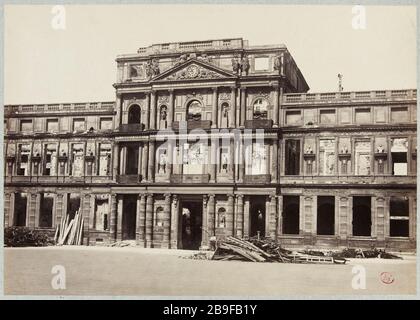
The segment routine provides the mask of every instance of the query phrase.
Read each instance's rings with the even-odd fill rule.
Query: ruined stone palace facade
[[[116,100],[109,102],[12,105],[5,105],[5,172],[4,226],[25,226],[53,231],[63,216],[82,212],[84,221],[84,244],[105,244],[120,240],[136,240],[140,246],[195,249],[207,245],[211,236],[234,235],[240,237],[259,235],[277,239],[286,247],[374,246],[408,250],[415,250],[416,227],[416,90],[307,93],[309,87],[286,46],[250,46],[242,38],[205,41],[159,44],[139,49],[137,53],[117,57]],[[246,145],[233,138],[246,136],[252,141]],[[207,142],[196,138],[207,134],[213,138]],[[168,133],[165,142],[158,136],[163,130]],[[257,129],[264,130],[263,139],[257,139]]]

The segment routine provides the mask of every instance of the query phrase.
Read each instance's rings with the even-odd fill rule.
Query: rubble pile
[[[264,239],[252,238],[245,240],[229,236],[223,240],[221,240],[217,243],[215,251],[211,260],[237,260],[259,262],[301,263],[329,263],[344,264],[347,260],[342,257],[326,256],[318,254],[317,255],[300,252],[292,251],[281,248],[278,244],[271,240]]]

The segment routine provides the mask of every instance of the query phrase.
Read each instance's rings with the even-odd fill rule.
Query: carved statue
[[[159,75],[160,74],[159,63],[157,59],[153,59],[152,62],[152,70],[153,76]]]
[[[232,68],[233,72],[237,74],[239,73],[241,69],[241,65],[237,56],[236,56],[231,60],[232,64]]]
[[[222,172],[226,173],[228,170],[228,158],[226,154],[222,154],[222,165],[221,163]]]
[[[150,61],[149,61],[145,63],[145,70],[147,78],[151,78],[153,75],[153,70],[152,65]]]
[[[167,111],[166,107],[162,107],[161,110],[160,115],[160,119],[164,121],[166,121],[167,117]]]
[[[281,67],[281,57],[282,56],[278,55],[274,58],[274,70],[278,70],[280,73]]]
[[[248,73],[250,66],[248,57],[245,55],[242,59],[241,64],[241,68],[243,72],[245,72],[246,75],[248,75]]]
[[[187,56],[186,54],[182,54],[175,63],[175,65],[178,65],[184,63],[186,60],[187,62]]]
[[[166,152],[162,153],[161,153],[159,157],[159,165],[158,172],[159,174],[166,173],[166,167],[167,161]]]

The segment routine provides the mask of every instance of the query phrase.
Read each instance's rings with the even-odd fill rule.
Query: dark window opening
[[[371,196],[354,196],[353,199],[353,236],[371,236],[371,226],[372,222],[371,213]]]
[[[283,199],[282,225],[282,234],[299,234],[300,207],[299,196],[284,196]]]
[[[16,226],[26,226],[27,210],[27,195],[23,193],[16,193],[15,195],[14,208],[14,218],[13,225]]]
[[[404,197],[391,197],[390,202],[390,237],[409,237],[409,202],[408,198]]]
[[[260,237],[265,237],[266,230],[265,229],[266,214],[265,211],[265,197],[252,197],[251,199],[250,214],[251,223],[250,230],[250,236],[256,236],[259,234]]]
[[[299,175],[300,171],[300,140],[286,140],[285,149],[285,175]]]
[[[392,175],[407,175],[407,153],[405,152],[393,152],[391,153],[392,161]]]
[[[123,202],[122,228],[122,240],[134,240],[136,237],[136,217],[137,199],[137,195],[124,195]]]
[[[334,196],[317,196],[317,235],[335,235],[335,200]]]
[[[140,120],[141,110],[139,105],[132,105],[129,110],[128,117],[128,124],[140,124]]]
[[[129,175],[134,175],[138,174],[138,168],[139,150],[139,146],[137,145],[127,145],[126,164],[126,174]]]
[[[80,209],[80,196],[77,194],[68,194],[67,207],[67,213],[69,216],[69,220],[73,219],[77,211],[78,212]]]
[[[182,204],[181,209],[181,248],[184,249],[194,250],[198,250],[201,244],[202,238],[202,210],[203,206],[201,201],[189,201]]]
[[[51,228],[52,226],[53,210],[53,198],[51,195],[47,194],[41,194],[41,203],[40,210],[39,223],[39,227],[44,228]]]

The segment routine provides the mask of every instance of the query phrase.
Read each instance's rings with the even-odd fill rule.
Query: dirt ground
[[[234,261],[218,261],[196,260],[181,258],[191,255],[192,251],[153,249],[97,247],[72,247],[22,248],[4,248],[4,295],[55,295],[59,296],[72,295],[107,296],[112,295],[145,296],[217,296],[221,297],[236,296],[246,297],[251,296],[267,297],[305,295],[365,295],[416,294],[416,256],[404,256],[404,260],[362,259],[352,259],[344,265],[325,264],[321,265],[309,264],[258,263]],[[63,266],[65,271],[65,289],[53,289],[52,282],[55,275],[51,272],[55,265]],[[360,276],[362,271],[366,273],[366,289],[353,289],[354,276]]]

